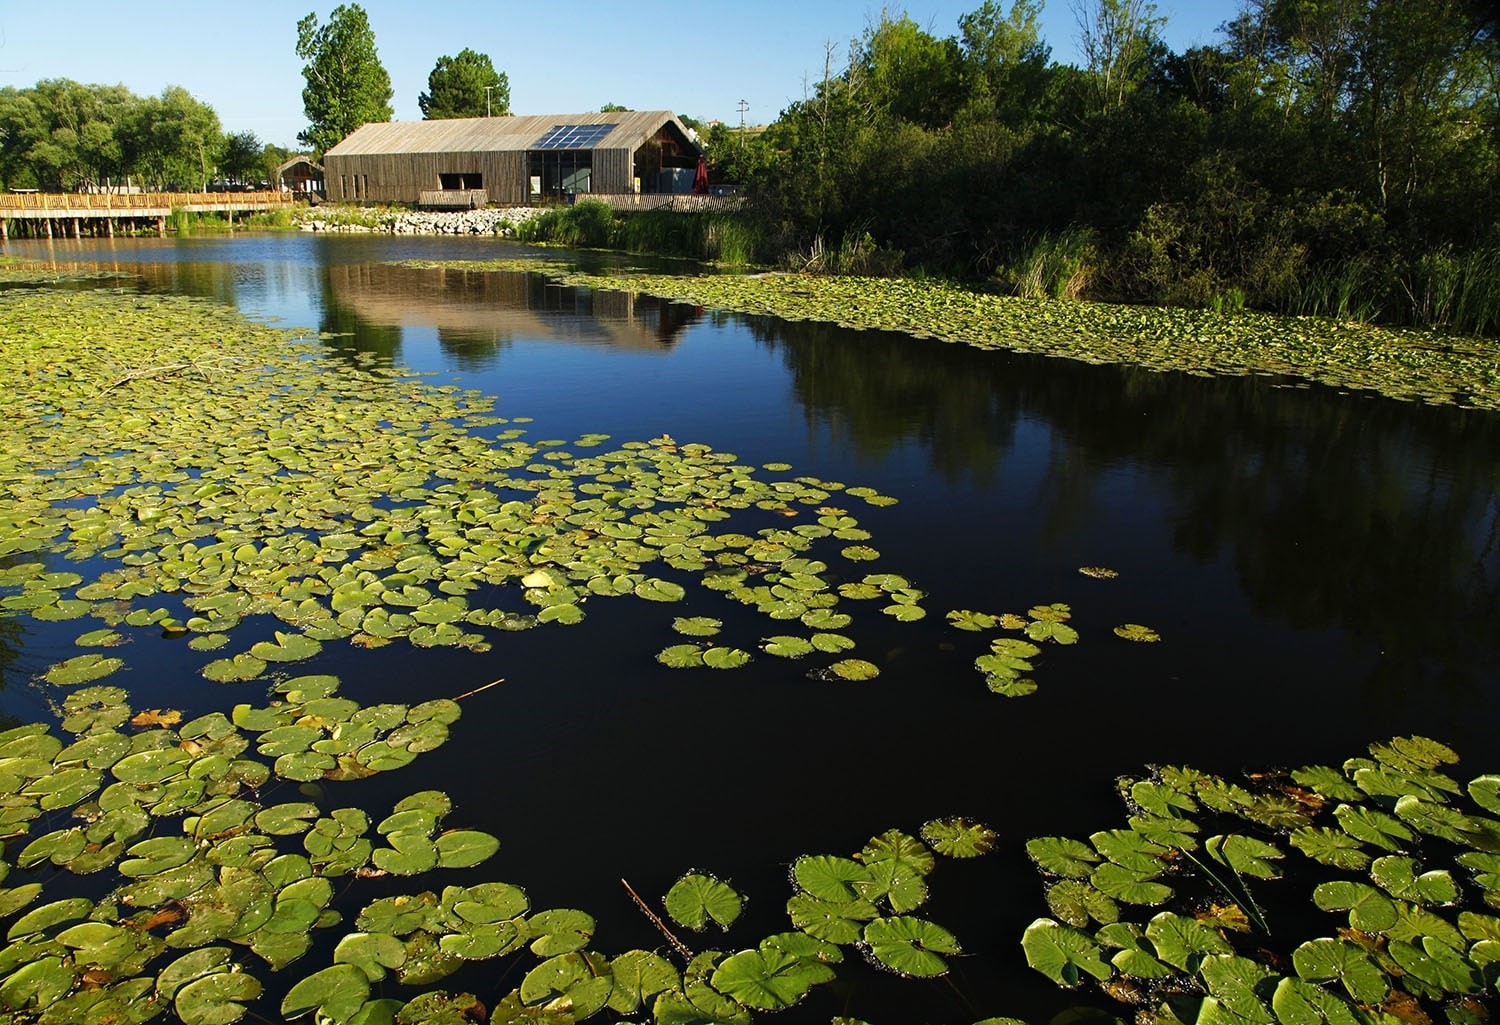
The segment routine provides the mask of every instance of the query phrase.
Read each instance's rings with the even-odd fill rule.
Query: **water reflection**
[[[1263,379],[1207,379],[1035,357],[998,357],[875,333],[852,338],[835,328],[758,319],[749,324],[759,341],[782,356],[799,402],[855,449],[876,459],[913,440],[922,447],[933,470],[948,481],[968,481],[982,493],[1001,487],[998,470],[1027,447],[1045,463],[1031,500],[1054,539],[1111,513],[1113,479],[1128,470],[1170,496],[1172,546],[1201,565],[1230,564],[1244,596],[1265,621],[1306,631],[1332,629],[1376,640],[1380,654],[1365,694],[1396,709],[1416,698],[1442,696],[1457,713],[1489,703],[1500,651],[1500,473],[1500,416],[1290,387]],[[1027,423],[1044,427],[1045,446],[1020,438]]]
[[[480,371],[493,367],[501,354],[516,338],[580,342],[640,352],[669,352],[699,313],[692,307],[626,292],[598,291],[562,286],[528,272],[406,267],[390,264],[329,264],[323,270],[323,331],[347,336],[347,341],[334,343],[393,360],[399,353],[404,328],[435,328],[438,343],[459,370]]]

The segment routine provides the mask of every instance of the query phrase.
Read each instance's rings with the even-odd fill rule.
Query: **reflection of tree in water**
[[[499,330],[488,331],[460,328],[446,328],[440,326],[437,330],[437,338],[440,348],[455,367],[465,372],[479,372],[492,367],[498,360],[501,352],[510,345],[512,338],[510,332]]]
[[[862,456],[883,459],[898,447],[916,442],[926,449],[933,468],[950,481],[969,479],[981,484],[994,480],[1001,457],[1011,445],[1019,413],[1012,392],[997,386],[996,372],[1003,361],[986,354],[928,343],[914,343],[910,337],[889,332],[852,332],[834,325],[808,322],[790,323],[772,318],[744,318],[754,337],[774,350],[780,350],[791,373],[793,389],[805,412]]]
[[[990,486],[1027,420],[1046,430],[1045,473],[1038,498],[1049,529],[1061,534],[1106,506],[1107,475],[1126,470],[1145,476],[1173,498],[1175,547],[1202,563],[1231,560],[1247,597],[1264,617],[1301,629],[1335,628],[1376,639],[1382,652],[1372,686],[1395,699],[1431,686],[1455,704],[1472,700],[1500,658],[1500,418],[1493,414],[1284,387],[1256,378],[1209,379],[1054,359],[1010,356],[822,325],[756,319],[748,322],[756,337],[782,354],[807,415],[843,431],[854,450],[879,457],[910,441],[923,445],[936,472]]]
[[[393,363],[401,348],[402,330],[399,325],[375,324],[362,317],[351,308],[336,301],[332,278],[335,268],[325,264],[321,273],[322,298],[319,326],[323,344],[333,353],[351,356],[358,353],[373,354],[383,366]]]

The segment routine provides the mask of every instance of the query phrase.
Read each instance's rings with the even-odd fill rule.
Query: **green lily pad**
[[[634,589],[636,596],[652,601],[665,602],[673,602],[682,600],[686,593],[683,587],[675,583],[657,578],[649,578],[640,582]]]
[[[1152,643],[1161,641],[1160,633],[1151,628],[1140,624],[1128,623],[1114,627],[1113,631],[1115,635],[1129,641],[1145,643]]]
[[[789,635],[777,635],[766,639],[761,648],[769,654],[791,658],[796,658],[804,656],[816,650],[812,642],[805,638]]]
[[[284,1019],[290,1021],[315,1012],[321,1017],[337,1022],[347,1021],[357,1013],[370,995],[370,983],[363,969],[351,964],[336,964],[311,974],[294,985],[281,1003],[280,1012]]]
[[[799,1003],[814,986],[834,978],[833,968],[819,962],[806,960],[774,948],[741,951],[726,958],[713,973],[711,983],[714,988],[748,1007],[770,1011],[779,1010]]]
[[[693,668],[703,665],[703,649],[695,644],[682,644],[670,646],[658,653],[657,660],[670,668]]]
[[[947,974],[948,966],[942,955],[960,954],[961,948],[957,940],[950,932],[926,920],[907,916],[873,920],[864,929],[863,942],[866,952],[875,963],[902,976],[928,978]]]
[[[266,662],[249,654],[242,653],[227,659],[221,659],[208,663],[201,672],[204,677],[212,681],[221,683],[242,682],[254,679],[264,673],[267,667]]]
[[[1305,981],[1317,983],[1339,982],[1354,1000],[1364,1004],[1375,1004],[1383,1000],[1389,989],[1388,977],[1362,949],[1347,941],[1324,938],[1308,941],[1293,951],[1293,965],[1298,976]]]
[[[748,663],[751,659],[749,653],[740,649],[724,647],[712,647],[702,652],[702,658],[704,665],[716,669],[729,669],[738,668]]]
[[[711,876],[701,873],[689,873],[675,882],[666,895],[664,902],[666,910],[673,920],[687,928],[698,930],[704,929],[710,921],[725,931],[738,917],[744,902],[740,894],[727,884]]]
[[[921,831],[922,838],[938,853],[957,858],[971,858],[989,853],[998,840],[998,835],[986,825],[955,817],[930,821],[924,824]]]
[[[850,859],[827,855],[805,855],[795,860],[792,866],[792,878],[800,888],[812,896],[821,900],[836,902],[847,902],[865,897],[863,888],[872,882],[870,871],[866,866]]]
[[[68,659],[50,668],[45,675],[45,679],[50,683],[61,686],[73,686],[90,682],[112,674],[124,666],[123,660],[94,653],[89,653]]]
[[[480,864],[492,856],[499,849],[500,841],[490,834],[473,830],[452,830],[439,835],[435,841],[439,866],[445,868],[467,868]]]
[[[528,1005],[546,1004],[559,999],[570,1009],[574,1021],[589,1017],[605,1007],[613,988],[613,979],[608,962],[601,954],[570,952],[550,958],[534,968],[523,978],[519,990],[521,1000]]]
[[[705,637],[717,634],[723,626],[722,621],[714,618],[701,617],[678,617],[674,619],[672,627],[674,631],[687,636]]]
[[[862,659],[845,659],[834,663],[829,669],[830,674],[844,680],[859,682],[870,680],[878,676],[880,671],[878,667],[872,663]]]
[[[219,971],[192,980],[177,990],[173,1003],[173,1009],[185,1025],[228,1025],[241,1019],[247,1011],[245,1004],[258,998],[262,991],[261,983],[250,974],[238,971]]]
[[[673,965],[657,953],[633,949],[612,959],[609,966],[614,982],[607,1005],[619,1014],[628,1015],[647,1005],[659,994],[675,991],[681,984],[681,976]]]
[[[384,979],[388,969],[399,969],[406,961],[406,948],[395,936],[380,933],[354,932],[346,934],[339,942],[334,952],[335,963],[355,965],[362,971],[370,983],[376,983]]]
[[[527,920],[533,937],[530,948],[537,956],[550,957],[583,949],[592,937],[595,927],[595,920],[587,913],[574,909],[557,909],[537,913]]]
[[[290,634],[275,630],[275,642],[262,641],[252,645],[249,654],[254,658],[267,662],[281,663],[298,661],[313,657],[321,651],[321,643],[302,634]]]

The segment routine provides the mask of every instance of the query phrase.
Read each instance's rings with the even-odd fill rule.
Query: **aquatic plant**
[[[1260,772],[1239,782],[1186,767],[1158,766],[1145,777],[1120,779],[1118,788],[1131,813],[1126,826],[1098,831],[1087,840],[1038,836],[1026,848],[1045,878],[1051,916],[1028,925],[1021,943],[1030,966],[1066,988],[1092,982],[1146,1025],[1201,1022],[1360,1025],[1386,1020],[1480,1022],[1500,972],[1500,882],[1500,776],[1481,775],[1463,784],[1443,770],[1459,761],[1455,752],[1430,738],[1399,736],[1337,766],[1310,765],[1288,772]],[[1310,898],[1328,932],[1309,936],[1304,903]]]

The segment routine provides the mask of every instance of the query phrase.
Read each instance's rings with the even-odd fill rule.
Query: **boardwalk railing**
[[[28,213],[64,216],[129,216],[149,211],[184,209],[197,211],[262,209],[292,204],[296,197],[290,192],[267,191],[243,193],[171,192],[149,193],[0,193],[0,216],[24,216]]]

